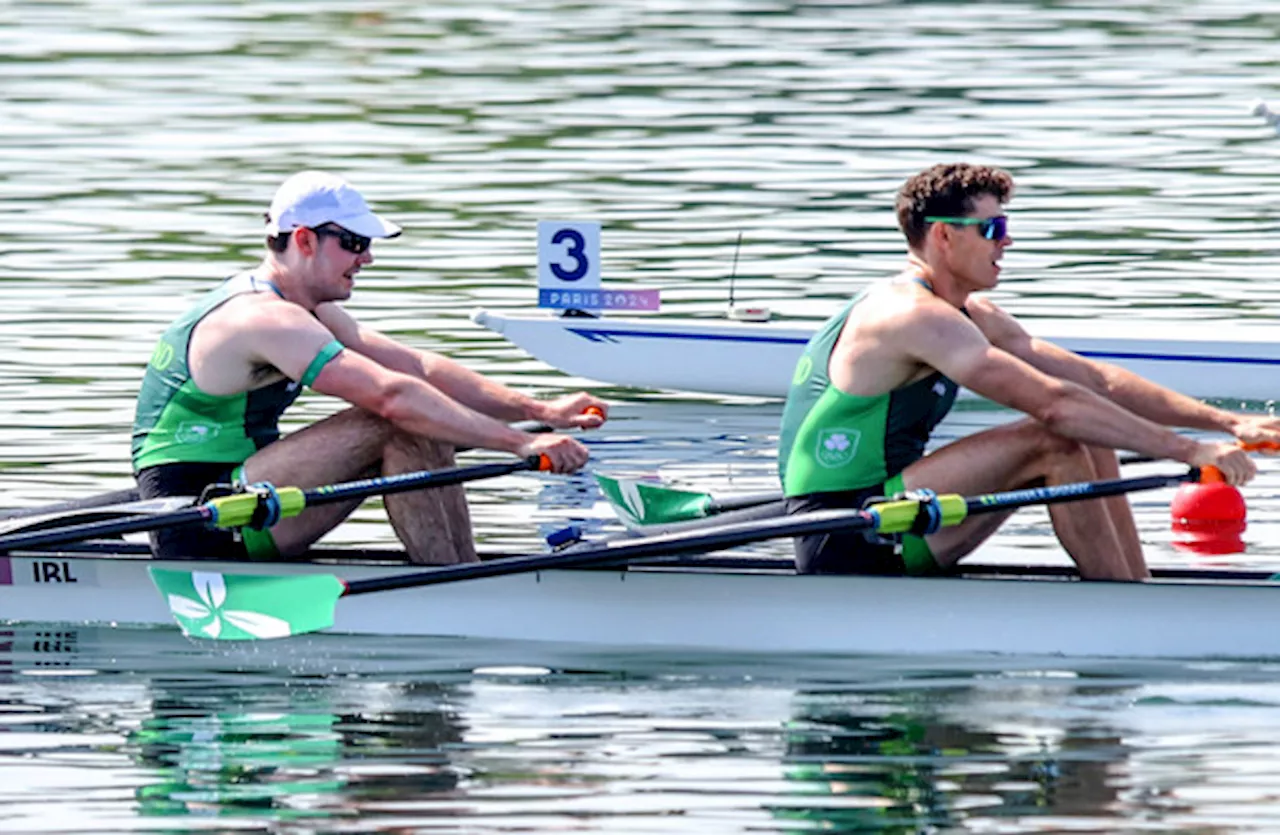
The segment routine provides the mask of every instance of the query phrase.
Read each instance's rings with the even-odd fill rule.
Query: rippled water
[[[486,3],[69,0],[0,3],[0,399],[0,486],[6,506],[31,505],[128,485],[128,432],[140,370],[160,329],[211,282],[259,258],[262,212],[280,178],[303,166],[341,171],[406,230],[362,277],[350,309],[375,326],[520,387],[550,394],[578,386],[468,321],[473,306],[515,310],[532,302],[535,221],[555,216],[602,220],[607,282],[662,290],[667,313],[714,316],[724,309],[738,234],[736,297],[765,300],[785,317],[821,317],[854,288],[897,269],[902,252],[889,203],[904,177],[938,160],[962,158],[1007,166],[1020,183],[1000,302],[1022,316],[1098,317],[1102,329],[1136,318],[1273,319],[1280,311],[1275,249],[1280,139],[1249,107],[1279,94],[1275,55],[1280,3],[1215,0],[876,2],[494,0]],[[1275,692],[1272,669],[1065,671],[1052,664],[917,666],[858,662],[858,676],[804,668],[766,683],[692,659],[673,674],[626,657],[591,659],[588,674],[471,675],[470,648],[402,647],[355,677],[324,669],[323,658],[378,659],[373,647],[299,647],[320,669],[299,669],[299,658],[258,668],[159,633],[77,635],[71,664],[41,676],[40,638],[20,629],[10,645],[12,676],[0,686],[0,829],[114,831],[167,826],[260,829],[319,814],[328,828],[484,831],[588,829],[618,831],[976,830],[1273,830]],[[598,468],[653,473],[708,489],[771,488],[778,406],[608,390],[617,418],[591,444]],[[512,477],[474,487],[476,532],[488,547],[537,547],[539,533],[575,517],[609,528],[589,482]],[[1268,464],[1251,492],[1250,563],[1277,555],[1277,470]],[[1150,494],[1137,507],[1154,560],[1187,560],[1167,547],[1167,494]],[[997,543],[1055,560],[1043,514],[1023,513]],[[392,542],[375,507],[333,540]],[[959,412],[945,427],[948,438],[1004,418],[996,412]],[[298,405],[294,426],[335,407],[317,396]]]
[[[109,630],[21,628],[5,633],[0,668],[0,823],[5,831],[241,830],[509,832],[513,831],[710,832],[887,831],[1274,831],[1273,793],[1280,698],[1274,667],[1252,664],[1067,663],[1060,660],[915,659],[697,659],[682,667],[665,658],[627,657],[625,671],[494,666],[458,673],[459,658],[502,657],[499,647],[453,642],[314,638],[277,654],[195,650],[171,633],[111,634]]]

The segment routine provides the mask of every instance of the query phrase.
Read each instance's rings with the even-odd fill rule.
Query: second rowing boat
[[[512,314],[478,310],[471,316],[475,322],[499,334],[553,368],[580,378],[629,387],[776,398],[784,396],[801,351],[816,328],[815,323],[742,322],[710,319],[638,318]],[[1036,335],[1082,355],[1124,367],[1155,382],[1194,397],[1269,401],[1280,391],[1280,326],[1209,322],[1126,322],[1121,330],[1082,320],[1031,320],[1026,323]]]

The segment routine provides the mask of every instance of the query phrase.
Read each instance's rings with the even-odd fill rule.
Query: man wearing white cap
[[[371,239],[399,236],[401,229],[373,212],[358,191],[339,176],[304,170],[282,183],[267,214],[267,255],[257,268],[232,276],[169,327],[153,352],[139,393],[132,445],[133,467],[142,497],[198,495],[210,484],[267,482],[308,487],[360,478],[451,466],[456,445],[498,450],[521,456],[547,454],[556,472],[574,472],[586,463],[588,452],[578,441],[560,434],[530,434],[508,426],[511,421],[536,420],[558,428],[594,428],[607,416],[607,405],[584,392],[542,402],[520,394],[435,353],[414,350],[360,324],[337,303],[350,297],[356,273],[372,262]],[[218,531],[187,527],[152,534],[156,555],[216,558],[295,556],[351,514],[357,502],[310,509],[267,530]],[[443,564],[476,560],[465,495],[460,485],[385,497],[388,515],[413,562]],[[277,420],[304,386],[348,401],[351,407],[281,440]]]

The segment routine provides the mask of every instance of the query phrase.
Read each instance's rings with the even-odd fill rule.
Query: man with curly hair
[[[1131,449],[1148,456],[1219,468],[1231,484],[1242,484],[1255,477],[1255,466],[1236,442],[1195,441],[1167,427],[1184,427],[1225,433],[1242,442],[1280,441],[1280,420],[1231,413],[1186,397],[1117,367],[1086,358],[1031,336],[1013,317],[979,294],[998,285],[1003,255],[1013,242],[1004,208],[1015,190],[1009,173],[994,167],[958,163],[934,166],[908,179],[896,196],[896,215],[907,244],[907,267],[898,277],[865,287],[812,338],[798,364],[784,410],[779,447],[780,471],[790,514],[835,507],[860,507],[867,498],[926,488],[942,493],[971,494],[1118,477],[1117,449]],[[885,543],[858,533],[798,537],[797,566],[801,573],[926,574],[948,568],[980,546],[1012,512],[984,514],[926,536]],[[1129,502],[1123,496],[1049,507],[1055,533],[1085,579],[1141,580],[1149,577]],[[1028,417],[974,434],[924,454],[931,433],[952,406],[959,385]]]

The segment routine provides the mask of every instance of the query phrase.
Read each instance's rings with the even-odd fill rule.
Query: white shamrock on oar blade
[[[636,524],[643,523],[645,515],[645,502],[640,490],[640,485],[634,481],[626,480],[620,480],[618,484],[620,498],[631,517],[630,521]]]
[[[271,638],[286,637],[292,634],[289,622],[275,617],[251,611],[222,609],[227,593],[223,574],[211,572],[192,572],[191,578],[198,600],[175,594],[168,595],[169,607],[176,616],[194,623],[208,619],[212,619],[199,630],[209,637],[216,639],[221,635],[224,621],[256,638]],[[180,621],[184,631],[190,634],[187,623]]]

